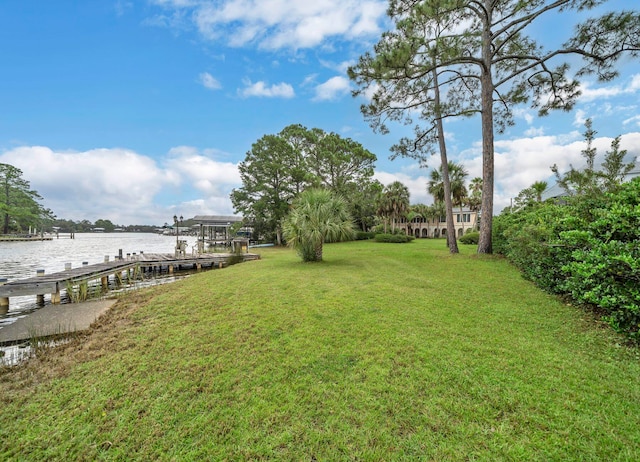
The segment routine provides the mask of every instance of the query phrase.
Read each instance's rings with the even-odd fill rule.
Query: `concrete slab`
[[[40,337],[65,333],[70,333],[88,329],[91,324],[115,304],[115,299],[100,300],[56,305],[47,305],[7,326],[0,328],[0,344],[12,343],[27,340],[35,336]]]

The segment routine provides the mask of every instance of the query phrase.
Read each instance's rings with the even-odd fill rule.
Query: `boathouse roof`
[[[225,226],[229,224],[237,223],[242,221],[244,217],[238,216],[209,215],[198,215],[193,218],[194,223],[211,226]]]

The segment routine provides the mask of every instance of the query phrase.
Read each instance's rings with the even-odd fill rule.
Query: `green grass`
[[[465,245],[461,255],[450,256],[442,240],[418,240],[408,244],[383,244],[363,241],[325,246],[323,264],[305,264],[289,249],[261,249],[262,260],[206,272],[183,281],[125,296],[107,320],[92,332],[20,368],[0,373],[0,459],[31,460],[372,460],[640,460],[640,363],[637,350],[620,345],[621,340],[581,311],[537,290],[503,259],[476,255]]]

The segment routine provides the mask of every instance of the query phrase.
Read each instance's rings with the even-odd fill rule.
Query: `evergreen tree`
[[[35,190],[30,189],[30,183],[22,177],[23,173],[21,170],[11,165],[0,163],[0,215],[2,218],[2,228],[3,234],[7,234],[11,231],[22,231],[30,226],[41,227],[43,220],[48,220],[53,218],[53,214],[50,210],[43,207],[39,202],[42,198]]]

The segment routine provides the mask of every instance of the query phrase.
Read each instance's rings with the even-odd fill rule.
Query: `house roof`
[[[567,192],[561,187],[556,183],[549,187],[543,192],[541,196],[543,201],[552,198],[567,196]],[[626,175],[624,181],[629,181],[636,177],[640,177],[640,161],[636,161],[635,167]]]

